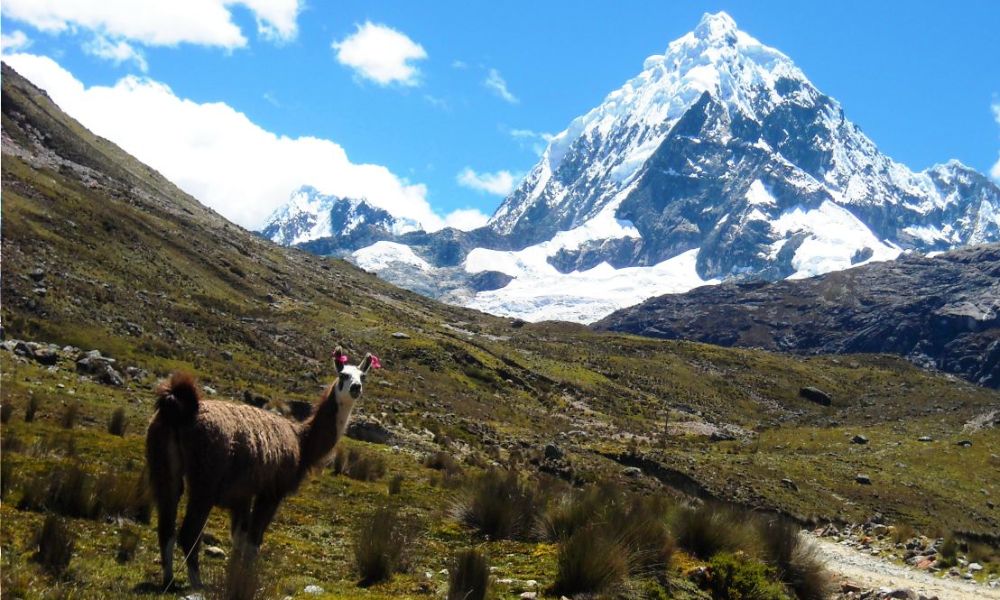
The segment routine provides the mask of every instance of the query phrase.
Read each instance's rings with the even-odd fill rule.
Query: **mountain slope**
[[[469,274],[495,270],[513,280],[501,290],[467,290],[455,297],[453,283],[436,295],[490,312],[536,320],[559,318],[587,322],[657,294],[685,291],[706,283],[745,278],[775,280],[806,277],[896,257],[903,251],[931,252],[1000,240],[1000,188],[983,175],[954,160],[917,173],[881,153],[860,128],[848,120],[839,103],[816,88],[790,58],[739,30],[728,14],[706,14],[694,30],[669,44],[664,54],[647,58],[640,73],[554,137],[538,163],[495,212],[480,246],[463,247],[460,267]],[[406,267],[385,271],[396,284],[425,289],[419,274]],[[419,246],[413,249],[433,267],[443,266]]]
[[[728,346],[755,347],[783,351],[814,353],[880,352],[898,354],[919,365],[961,375],[971,381],[994,388],[1000,387],[1000,244],[954,251],[932,258],[907,256],[893,262],[873,264],[799,281],[743,284],[730,283],[647,300],[639,305],[618,311],[595,324],[596,329],[627,332],[659,338],[696,340]]]
[[[345,262],[275,245],[228,222],[113,145],[91,134],[59,110],[44,94],[4,65],[2,76],[2,320],[5,343],[0,351],[0,403],[17,408],[3,430],[4,500],[0,504],[4,589],[29,572],[32,589],[82,585],[86,597],[118,597],[135,592],[158,592],[154,528],[131,522],[70,519],[80,537],[69,580],[56,580],[28,561],[43,514],[15,508],[34,476],[76,465],[97,477],[109,473],[142,474],[142,429],[152,410],[151,389],[157,378],[176,368],[191,370],[222,399],[264,396],[278,409],[288,400],[312,401],[333,375],[329,351],[342,343],[354,357],[373,350],[385,368],[371,376],[354,419],[381,423],[400,449],[348,439],[350,449],[384,459],[390,475],[403,475],[402,493],[388,496],[383,482],[357,481],[322,470],[283,506],[265,541],[261,576],[284,597],[315,581],[336,597],[414,597],[427,594],[426,570],[437,574],[474,534],[447,517],[455,494],[442,475],[422,462],[442,451],[473,474],[486,464],[516,467],[526,478],[547,472],[576,484],[612,480],[662,495],[684,490],[795,516],[859,522],[878,511],[919,527],[937,526],[986,535],[1000,535],[1000,513],[982,501],[1000,492],[989,453],[1000,441],[997,428],[964,433],[962,426],[1000,404],[998,392],[922,372],[896,357],[874,356],[796,358],[774,353],[599,333],[566,323],[526,324],[444,304],[397,288]],[[349,549],[359,523],[381,504],[392,503],[426,535],[413,535],[413,568],[385,585],[359,589]],[[476,540],[497,562],[498,576],[551,582],[557,565],[549,544]],[[121,386],[105,385],[76,369],[77,349],[113,357],[124,378]],[[134,563],[118,564],[114,558],[123,530],[141,537]],[[798,396],[804,385],[819,386],[834,396],[832,406],[820,406]],[[228,521],[218,510],[207,530],[228,549]],[[108,418],[124,409],[130,428],[122,437],[107,433]],[[28,352],[13,339],[56,344],[51,354]],[[859,430],[877,441],[863,451],[845,441]],[[73,430],[59,425],[67,405],[80,407]],[[34,423],[23,422],[25,406],[41,403]],[[623,467],[641,459],[642,476],[625,475]],[[863,469],[875,484],[859,487],[853,478]],[[544,457],[549,443],[565,454],[558,461]],[[953,444],[959,434],[974,443],[970,449]],[[916,442],[920,435],[933,435],[941,443]],[[781,480],[798,481],[794,494]]]

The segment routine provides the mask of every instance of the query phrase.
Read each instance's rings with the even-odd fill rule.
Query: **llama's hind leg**
[[[261,494],[255,498],[250,524],[249,534],[251,549],[254,553],[258,552],[262,542],[264,533],[276,514],[281,499],[273,496],[269,494],[265,495]]]
[[[189,498],[185,514],[178,537],[182,549],[184,553],[187,566],[189,584],[195,589],[199,589],[203,587],[200,577],[199,564],[199,548],[204,527],[212,507],[212,501],[192,493]]]
[[[179,493],[168,498],[164,497],[158,499],[158,516],[157,529],[160,552],[164,591],[171,585],[173,580],[173,553],[176,540],[175,533],[175,527],[177,508],[179,501],[180,495]]]
[[[246,557],[250,546],[249,531],[251,519],[251,503],[249,500],[237,504],[230,509],[231,523],[231,536],[233,556]]]

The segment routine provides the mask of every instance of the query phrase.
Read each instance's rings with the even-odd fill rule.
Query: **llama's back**
[[[300,447],[296,426],[287,419],[264,410],[247,405],[213,400],[202,400],[195,418],[191,425],[180,430],[179,436],[184,455],[185,469],[189,478],[196,479],[208,486],[207,490],[214,490],[216,504],[229,505],[229,498],[239,498],[256,491],[282,491],[294,486],[300,454]]]

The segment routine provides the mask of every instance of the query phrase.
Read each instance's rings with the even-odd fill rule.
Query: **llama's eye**
[[[361,381],[364,382],[366,378],[366,374],[362,374],[361,377]]]

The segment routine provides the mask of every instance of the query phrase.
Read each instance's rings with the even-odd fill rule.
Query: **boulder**
[[[866,436],[858,434],[854,436],[851,441],[851,443],[856,444],[863,445],[867,444],[869,440]]]
[[[565,453],[559,446],[553,443],[547,443],[544,448],[544,454],[545,458],[555,460],[562,459]]]
[[[391,443],[393,439],[392,433],[379,421],[373,418],[355,418],[350,421],[346,430],[346,434],[349,438],[372,443],[387,445]]]
[[[871,485],[872,482],[869,476],[865,474],[857,474],[855,478],[856,482],[863,485]]]
[[[800,397],[823,406],[830,406],[832,403],[832,397],[827,393],[815,387],[808,386],[800,389],[799,394]]]

